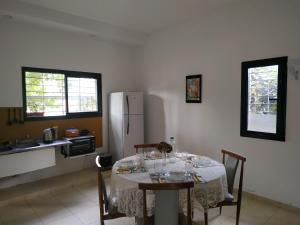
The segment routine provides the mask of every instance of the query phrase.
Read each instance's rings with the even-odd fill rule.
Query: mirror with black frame
[[[241,107],[241,128],[240,132],[241,136],[281,141],[285,141],[286,100],[287,78],[287,57],[277,57],[279,58],[274,58],[242,62]]]

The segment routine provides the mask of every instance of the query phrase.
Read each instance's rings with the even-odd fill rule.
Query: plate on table
[[[167,180],[165,181],[176,182],[187,181],[187,178],[185,172],[177,171],[170,171],[172,172],[167,172],[164,176],[164,178]]]
[[[137,170],[138,166],[138,163],[134,160],[125,160],[123,161],[119,161],[116,166],[117,167],[116,169],[117,173],[130,173]]]
[[[193,167],[197,168],[204,167],[209,167],[219,165],[217,164],[220,164],[215,161],[207,157],[203,156],[196,156],[192,158],[192,161]]]
[[[144,173],[149,171],[144,167],[142,167],[140,168],[125,169],[121,168],[122,169],[118,168],[117,167],[116,172],[117,174],[121,174],[136,173]]]

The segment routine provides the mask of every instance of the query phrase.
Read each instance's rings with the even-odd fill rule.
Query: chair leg
[[[240,211],[241,205],[239,204],[237,205],[236,218],[236,225],[239,225]]]
[[[103,218],[100,218],[101,225],[105,225]]]
[[[221,216],[222,212],[222,206],[220,206],[219,209],[219,213]]]
[[[205,225],[208,225],[208,213],[206,212],[205,211],[204,216]]]

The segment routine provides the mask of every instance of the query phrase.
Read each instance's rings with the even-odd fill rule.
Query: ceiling
[[[149,35],[166,28],[172,26],[191,20],[193,18],[202,16],[241,0],[0,0],[0,20],[13,20],[33,24],[47,28],[87,35],[95,39],[108,40],[135,46],[143,45],[147,39]]]
[[[150,34],[169,26],[185,21],[216,9],[225,5],[240,0],[22,0],[22,2],[37,5],[42,7],[77,16],[83,18],[91,19],[100,22],[120,27],[128,30],[142,32],[146,34]]]

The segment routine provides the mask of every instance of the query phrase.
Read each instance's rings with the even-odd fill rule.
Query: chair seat
[[[234,200],[234,196],[232,194],[228,193],[226,193],[225,196],[224,201],[227,202],[233,202]]]
[[[116,206],[115,206],[109,201],[110,197],[110,192],[106,192],[105,195],[106,193],[106,197],[104,199],[105,208],[108,212],[110,214],[114,214],[118,213],[117,208]]]
[[[118,212],[117,207],[112,205],[113,204],[109,204],[108,209],[108,213],[111,214],[117,214]]]

